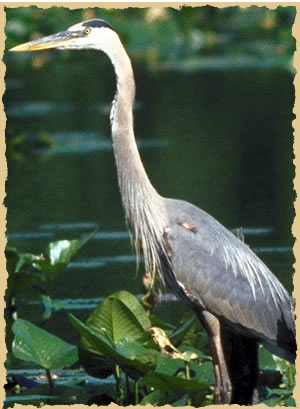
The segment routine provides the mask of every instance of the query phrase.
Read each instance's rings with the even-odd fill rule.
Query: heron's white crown
[[[89,48],[103,51],[104,52],[109,55],[114,52],[114,50],[120,42],[120,40],[116,32],[112,29],[106,26],[93,27],[88,25],[88,21],[79,23],[72,26],[66,31],[71,32],[78,32],[78,37],[74,37],[71,42],[65,44],[61,44],[58,48],[63,49],[85,49]],[[85,34],[85,31],[88,27],[90,30],[89,34]]]

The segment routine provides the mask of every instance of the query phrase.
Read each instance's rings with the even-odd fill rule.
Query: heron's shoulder
[[[197,236],[198,241],[194,236],[194,241],[199,243],[208,248],[209,252],[213,252],[215,248],[221,244],[221,248],[223,248],[223,244],[227,243],[227,246],[243,251],[243,246],[240,246],[240,243],[236,236],[234,235],[210,214],[196,206],[186,201],[173,199],[166,199],[166,206],[168,217],[170,227],[176,228],[176,226],[180,226],[194,233],[199,233]]]
[[[193,221],[194,224],[203,226],[203,224],[208,226],[216,224],[222,226],[218,221],[209,214],[203,210],[189,202],[182,200],[174,199],[170,199],[165,199],[165,204],[170,222],[172,223],[176,223],[179,221],[187,220]]]

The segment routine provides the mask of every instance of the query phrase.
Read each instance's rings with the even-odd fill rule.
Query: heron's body
[[[296,349],[293,304],[289,295],[277,279],[257,256],[241,241],[212,217],[192,204],[183,201],[163,198],[150,183],[141,161],[135,140],[133,128],[133,107],[135,95],[135,84],[130,60],[118,36],[107,23],[95,19],[75,25],[65,32],[16,47],[13,51],[36,51],[49,48],[69,49],[92,48],[103,51],[109,56],[115,69],[117,80],[117,92],[112,106],[111,117],[112,138],[121,195],[126,216],[132,232],[136,250],[142,249],[144,256],[146,268],[152,275],[159,274],[174,292],[195,311],[208,333],[211,345],[216,381],[215,399],[219,403],[230,403],[251,404],[258,373],[257,346],[261,341],[273,352],[291,361],[295,360]]]
[[[258,257],[245,244],[208,214],[190,203],[170,199],[166,201],[170,216],[170,223],[166,230],[165,239],[168,244],[173,271],[181,294],[192,300],[193,308],[207,310],[215,315],[225,324],[243,335],[252,336],[260,340],[276,353],[288,359],[293,360],[294,338],[293,332],[289,333],[288,328],[293,328],[293,306],[290,297],[276,278]],[[280,338],[280,326],[286,326],[284,337]],[[187,269],[193,273],[187,273]]]

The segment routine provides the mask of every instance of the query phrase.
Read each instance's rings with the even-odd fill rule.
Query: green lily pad
[[[78,360],[77,347],[66,342],[50,333],[23,319],[19,319],[12,325],[12,330],[15,336],[12,347],[12,351],[16,357],[22,360],[33,362],[47,369],[61,368],[70,366]]]

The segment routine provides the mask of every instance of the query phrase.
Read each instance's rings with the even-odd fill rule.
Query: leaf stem
[[[190,380],[191,379],[190,374],[190,370],[189,363],[185,361],[185,375],[187,380]],[[190,406],[192,406],[192,399],[190,396],[187,402],[187,405]]]
[[[46,374],[49,385],[49,395],[52,395],[54,387],[54,383],[49,369],[46,369]]]
[[[139,401],[139,386],[137,381],[135,379],[134,387],[135,385],[135,405],[138,405]]]
[[[127,403],[129,402],[130,398],[130,389],[129,378],[127,373],[125,373],[126,385],[126,397]]]
[[[119,365],[117,363],[114,368],[114,375],[116,382],[116,390],[117,404],[121,405],[124,399],[124,390],[125,389],[121,388],[121,369]]]
[[[188,362],[185,362],[185,375],[187,380],[190,380],[190,370]]]

